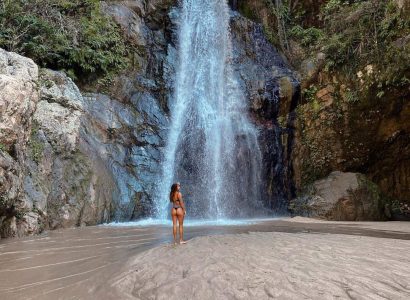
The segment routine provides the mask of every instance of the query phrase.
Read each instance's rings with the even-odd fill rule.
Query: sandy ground
[[[344,225],[357,227],[362,228],[375,230],[382,231],[410,233],[410,222],[396,221],[382,222],[360,221],[329,221],[311,218],[301,217],[295,217],[286,219],[287,222],[292,222],[310,224],[323,224],[324,226],[332,224],[333,225]]]
[[[111,280],[110,284],[116,295],[122,299],[410,299],[410,240],[405,240],[335,234],[316,233],[252,232],[248,234],[233,234],[194,238],[185,245],[163,245],[140,254],[132,259],[122,273]]]
[[[33,299],[47,300],[68,299],[159,299],[163,298],[194,299],[262,299],[270,297],[280,299],[309,299],[348,298],[349,293],[354,298],[378,299],[384,295],[389,299],[410,299],[409,288],[410,222],[330,222],[301,218],[281,218],[231,226],[186,226],[185,232],[190,244],[173,248],[168,245],[172,239],[171,223],[167,226],[94,226],[46,232],[42,235],[17,239],[0,239],[0,299],[14,300]]]

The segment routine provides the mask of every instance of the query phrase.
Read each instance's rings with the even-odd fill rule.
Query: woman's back
[[[174,203],[175,204],[179,202],[180,202],[180,192],[175,192],[171,194],[170,197],[170,201]]]

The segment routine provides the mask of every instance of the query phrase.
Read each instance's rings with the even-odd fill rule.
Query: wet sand
[[[208,269],[212,264],[202,265],[203,251],[208,251],[216,262],[226,260],[225,253],[231,253],[232,273],[228,264],[207,274],[212,276],[220,272],[238,277],[237,284],[245,285],[237,272],[236,261],[242,268],[253,267],[246,274],[257,274],[255,270],[273,270],[277,273],[287,274],[286,267],[297,270],[295,277],[306,271],[312,280],[320,271],[315,265],[329,265],[329,259],[340,257],[334,265],[335,271],[326,274],[343,274],[345,266],[353,273],[355,264],[364,259],[374,269],[363,266],[355,269],[367,271],[370,275],[355,283],[360,287],[372,286],[372,276],[389,267],[392,272],[383,277],[386,285],[390,284],[397,292],[388,291],[393,299],[410,299],[410,286],[400,279],[403,274],[409,276],[410,264],[409,260],[410,238],[410,223],[394,222],[385,223],[369,222],[360,222],[344,223],[315,221],[300,219],[267,221],[257,224],[236,226],[186,227],[186,238],[191,239],[188,245],[182,245],[175,248],[170,246],[170,227],[163,226],[118,228],[101,226],[53,231],[37,237],[5,240],[0,240],[0,294],[2,299],[103,299],[134,297],[138,299],[161,298],[165,290],[159,290],[154,287],[164,280],[175,277],[171,274],[163,273],[174,263],[185,260],[191,267],[202,267]],[[280,298],[293,297],[283,282],[293,279],[287,276],[276,282],[267,277],[272,284],[262,298]],[[293,261],[303,261],[303,250],[308,251],[312,257],[317,257],[316,261],[307,260],[306,265],[285,264],[291,256]],[[187,283],[187,272],[177,273],[175,279]],[[253,294],[242,292],[234,297],[249,299]],[[218,293],[218,286],[226,286],[227,281],[210,285]],[[375,290],[385,287],[378,278],[375,282]],[[324,255],[327,243],[331,243],[332,252]],[[157,278],[151,274],[159,270],[163,277]],[[375,263],[365,258],[370,256],[383,263]],[[260,282],[251,280],[249,284],[258,287]],[[242,259],[248,255],[257,259],[251,261]],[[136,282],[147,282],[135,290]],[[233,283],[228,282],[232,289],[241,289]],[[169,259],[175,255],[184,256],[177,260]],[[203,286],[209,283],[204,277],[198,277],[203,279]],[[325,285],[326,280],[322,277],[319,282]],[[348,293],[343,294],[339,289],[340,295],[347,298]],[[280,294],[282,284],[285,294]],[[203,298],[207,299],[207,294],[202,294]],[[233,295],[228,293],[227,300]],[[393,283],[392,274],[396,276]],[[258,297],[259,289],[254,296]],[[197,238],[211,235],[211,237]]]

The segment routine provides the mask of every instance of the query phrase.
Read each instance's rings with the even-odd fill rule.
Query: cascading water
[[[158,188],[156,200],[156,218],[167,219],[169,203],[168,196],[171,184],[175,181],[181,182],[182,190],[190,217],[202,219],[218,219],[255,216],[262,207],[261,200],[261,154],[258,143],[258,131],[248,119],[247,102],[234,76],[231,64],[232,52],[229,31],[229,7],[225,0],[183,0],[179,32],[178,63],[171,112],[171,125],[169,131],[163,168],[163,176]]]

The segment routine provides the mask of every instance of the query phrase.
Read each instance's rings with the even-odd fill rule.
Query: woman
[[[180,244],[184,244],[186,243],[183,239],[183,224],[185,213],[186,215],[185,205],[183,201],[181,192],[180,191],[180,184],[178,183],[174,183],[171,188],[170,197],[170,201],[172,204],[171,213],[173,224],[173,230],[174,244],[177,244],[177,221],[178,219],[179,226]]]

